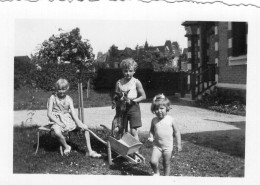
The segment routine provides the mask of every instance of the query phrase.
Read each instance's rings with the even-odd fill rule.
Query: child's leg
[[[139,141],[138,131],[137,128],[131,128],[130,131],[131,134],[135,139]],[[135,153],[140,153],[139,150]]]
[[[84,129],[84,133],[87,147],[87,155],[91,156],[92,157],[101,157],[101,155],[92,150],[90,139],[90,135],[88,130],[86,129],[88,129],[87,125],[83,124],[79,126]]]
[[[153,149],[150,163],[153,171],[155,175],[156,174],[160,175],[159,174],[159,160],[162,155],[162,153],[160,149],[158,148],[160,147],[154,146]]]
[[[169,176],[170,174],[170,162],[172,154],[172,151],[164,151],[162,155],[163,155],[163,160],[164,174],[165,176]]]
[[[138,105],[133,105],[130,109],[127,114],[127,119],[129,120],[130,126],[130,131],[131,135],[137,139],[138,141],[139,139],[137,127],[138,128],[142,126],[141,117],[140,106]]]
[[[66,140],[61,131],[61,129],[58,125],[54,125],[52,128],[54,132],[56,137],[57,137],[59,141],[65,149],[66,150],[70,149],[70,147],[66,142]]]
[[[137,128],[131,128],[130,131],[131,135],[136,139],[139,140],[138,132]]]

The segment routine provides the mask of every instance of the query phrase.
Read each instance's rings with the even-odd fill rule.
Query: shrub
[[[34,85],[34,81],[35,82],[33,77],[36,70],[36,66],[31,63],[25,60],[15,60],[14,63],[14,89],[18,89],[24,86],[30,86]]]
[[[199,106],[207,108],[214,111],[221,112],[229,114],[243,115],[243,117],[246,113],[246,106],[245,91],[227,89],[223,89],[215,87],[210,93],[205,93],[200,100],[197,100],[196,103]]]
[[[28,86],[30,87],[39,88],[44,90],[49,91],[53,90],[54,84],[59,78],[65,78],[69,81],[70,85],[70,88],[76,90],[78,87],[78,75],[76,72],[77,68],[73,66],[75,65],[67,64],[63,64],[49,63],[42,66],[41,65],[41,70],[37,70],[36,65],[27,61],[15,61],[14,70],[14,88],[17,89]],[[96,75],[92,72],[93,73],[88,73],[86,67],[83,67],[82,71],[83,75],[82,76],[82,80],[83,88],[87,88],[87,81],[95,76]]]

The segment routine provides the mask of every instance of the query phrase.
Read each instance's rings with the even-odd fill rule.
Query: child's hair
[[[66,79],[60,78],[55,84],[55,90],[63,89],[64,90],[68,90],[70,86],[68,81]]]
[[[155,113],[155,109],[156,109],[161,105],[165,106],[167,111],[167,112],[171,109],[170,105],[171,103],[169,99],[162,94],[160,94],[156,95],[153,99],[152,106],[151,104],[151,109],[152,113]]]
[[[127,69],[131,67],[135,68],[133,69],[136,70],[138,65],[134,59],[132,58],[128,58],[123,60],[122,61],[120,64],[120,68],[123,69]]]

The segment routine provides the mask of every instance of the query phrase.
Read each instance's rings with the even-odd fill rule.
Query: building
[[[181,61],[181,66],[180,70],[182,71],[186,71],[184,72],[188,71],[187,65],[188,61],[188,49],[186,48],[184,48],[182,52],[181,58],[182,56]]]
[[[32,60],[27,56],[15,56],[14,58],[14,62],[29,62]]]
[[[180,65],[179,62],[179,61],[181,54],[181,49],[179,46],[178,42],[171,42],[170,40],[166,40],[164,45],[156,46],[149,46],[147,40],[145,43],[144,47],[140,49],[139,50],[137,56],[143,55],[147,52],[157,53],[162,56],[167,57],[170,62],[170,66],[175,68],[178,69]]]
[[[197,73],[201,74],[201,76],[194,80],[190,74],[188,80],[188,84],[192,85],[192,83],[199,84],[202,82],[202,86],[198,85],[194,85],[195,96],[201,93],[201,89],[207,89],[204,85],[205,82],[214,81],[212,84],[219,88],[241,91],[244,96],[246,91],[247,63],[247,34],[248,24],[245,22],[215,22],[193,21],[186,21],[181,24],[185,27],[188,44],[188,69],[191,74]],[[202,74],[202,71],[207,71],[207,73]]]
[[[96,61],[100,64],[100,63],[104,63],[104,65],[98,65],[101,67],[110,68],[119,68],[119,65],[122,60],[129,57],[134,58],[137,62],[140,68],[153,68],[153,63],[152,65],[149,61],[149,57],[147,57],[147,53],[152,54],[156,53],[155,54],[161,57],[164,57],[171,61],[171,66],[177,68],[179,65],[179,58],[181,54],[181,50],[179,46],[178,42],[171,42],[170,40],[166,40],[164,45],[158,46],[149,46],[147,40],[144,45],[145,46],[136,46],[134,50],[128,47],[122,50],[119,50],[116,45],[115,47],[114,44],[107,53],[106,55],[99,53]]]

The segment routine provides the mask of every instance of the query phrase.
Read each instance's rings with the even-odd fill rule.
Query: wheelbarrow
[[[112,160],[111,150],[120,155],[116,156],[119,157],[121,156],[134,163],[138,163],[145,162],[145,158],[140,154],[138,153],[138,149],[141,147],[142,143],[136,139],[130,134],[127,131],[122,137],[122,138],[118,140],[110,136],[109,136],[107,144],[108,150],[108,160],[110,165],[113,164]],[[131,153],[131,158],[130,156]]]
[[[131,162],[136,163],[134,164],[143,163],[141,162],[145,163],[145,159],[142,155],[137,152],[140,147],[141,147],[142,143],[135,138],[130,134],[128,132],[124,133],[124,134],[121,139],[118,140],[113,137],[109,136],[108,139],[108,141],[106,142],[95,134],[95,133],[90,130],[88,130],[90,133],[92,135],[101,142],[107,146],[108,152],[108,159],[109,165],[112,165],[113,163],[112,155],[112,151],[117,152],[115,153],[120,154],[115,158],[121,157],[121,156]]]

